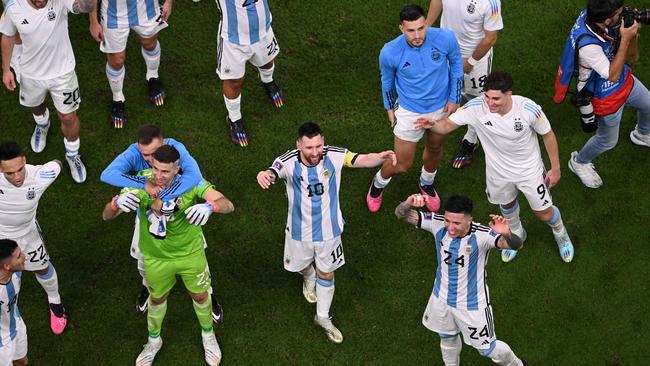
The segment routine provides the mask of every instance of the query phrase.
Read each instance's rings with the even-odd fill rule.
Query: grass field
[[[396,365],[441,364],[438,337],[421,326],[421,317],[433,284],[436,259],[431,236],[397,221],[392,208],[416,189],[420,160],[410,172],[393,180],[385,194],[383,211],[370,215],[365,207],[365,193],[375,170],[346,170],[340,199],[347,224],[344,236],[347,264],[337,272],[337,288],[331,314],[344,335],[345,343],[333,346],[311,321],[316,308],[302,299],[300,276],[283,271],[282,257],[286,200],[282,184],[263,192],[254,181],[258,171],[267,167],[276,156],[293,147],[297,127],[308,119],[322,125],[329,143],[365,153],[392,148],[392,136],[382,105],[377,57],[383,44],[398,35],[398,13],[404,1],[304,1],[272,0],[273,27],[281,48],[275,75],[286,95],[285,107],[276,112],[266,98],[252,67],[244,87],[242,103],[251,142],[246,150],[231,145],[228,135],[220,83],[214,71],[218,14],[214,1],[176,1],[169,28],[161,34],[162,56],[161,77],[166,84],[168,99],[163,109],[155,109],[145,101],[144,64],[134,38],[128,46],[125,88],[129,120],[124,130],[114,130],[107,121],[111,96],[104,72],[105,59],[87,31],[87,16],[71,16],[70,27],[81,90],[81,152],[89,173],[86,184],[74,184],[67,169],[41,200],[38,217],[59,275],[62,298],[70,314],[68,329],[59,337],[49,331],[46,297],[31,273],[23,277],[20,308],[28,328],[30,359],[34,365],[132,365],[146,338],[146,318],[135,313],[134,303],[141,281],[128,251],[133,229],[133,218],[127,214],[110,223],[101,221],[101,209],[118,189],[99,182],[100,173],[114,157],[134,141],[137,125],[148,123],[160,124],[166,135],[184,142],[201,166],[204,176],[233,201],[237,210],[232,215],[214,216],[205,228],[214,285],[225,308],[225,323],[216,329],[226,365],[307,364],[367,364]],[[564,41],[584,0],[502,0],[505,26],[496,45],[494,69],[513,73],[516,93],[530,97],[542,105],[555,130],[560,146],[563,178],[552,194],[577,249],[573,263],[566,264],[560,259],[549,227],[536,221],[522,198],[522,219],[529,235],[525,248],[513,263],[503,264],[494,252],[488,269],[497,335],[532,365],[647,365],[650,323],[647,311],[650,271],[648,175],[650,150],[632,144],[627,136],[636,123],[633,112],[624,113],[618,147],[594,161],[605,183],[599,190],[586,189],[565,165],[572,150],[578,150],[589,137],[579,129],[577,111],[567,104],[555,105],[551,102],[555,73]],[[178,285],[172,293],[162,335],[166,343],[156,359],[156,365],[202,365],[204,361],[198,326],[190,301]],[[484,198],[484,156],[481,152],[473,165],[458,172],[446,165],[440,169],[435,183],[442,196],[461,192],[475,199],[475,219],[486,223],[488,214],[499,210]],[[27,149],[34,122],[28,110],[19,106],[17,94],[0,90],[0,140],[14,139]],[[64,157],[61,131],[52,127],[45,153],[27,152],[28,162],[39,164]],[[647,29],[641,30],[641,60],[633,64],[636,76],[650,84]],[[466,345],[462,354],[463,365],[487,365],[492,363]],[[450,136],[445,159],[449,160],[462,132]]]

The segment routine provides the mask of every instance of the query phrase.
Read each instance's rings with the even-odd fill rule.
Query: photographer
[[[568,166],[588,188],[599,188],[603,182],[591,163],[593,159],[615,146],[618,140],[618,132],[624,106],[631,106],[637,109],[637,126],[630,134],[630,138],[635,144],[650,147],[650,92],[632,73],[632,69],[625,63],[630,43],[636,39],[639,26],[638,20],[647,24],[647,11],[642,13],[623,6],[623,0],[589,0],[586,10],[582,11],[571,31],[564,49],[556,83],[555,103],[560,103],[564,98],[574,73],[577,74],[577,93],[574,101],[580,108],[583,127],[584,131],[596,131],[579,152],[572,152]]]

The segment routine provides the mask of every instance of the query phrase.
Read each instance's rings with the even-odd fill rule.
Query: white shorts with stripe
[[[297,272],[301,271],[313,262],[315,262],[317,268],[321,271],[326,273],[333,272],[345,264],[345,260],[341,237],[341,235],[331,240],[314,242],[300,241],[293,240],[289,235],[285,235],[284,260],[284,268],[288,271],[293,272]]]
[[[273,29],[271,27],[268,32],[256,43],[249,45],[238,45],[230,42],[219,34],[217,41],[217,65],[216,72],[221,80],[241,79],[245,74],[246,63],[249,62],[255,66],[260,67],[265,65],[272,61],[280,52],[280,47],[274,35]],[[219,24],[219,30],[224,25]]]
[[[493,53],[491,48],[486,55],[477,62],[477,63],[468,74],[464,74],[464,80],[462,94],[468,99],[476,97],[482,93],[485,79],[491,72]]]
[[[21,237],[17,238],[12,238],[19,246],[26,256],[25,263],[25,271],[36,271],[46,269],[49,265],[50,257],[44,242],[44,239],[40,228],[36,221],[28,233]]]
[[[417,142],[424,136],[425,130],[423,129],[416,129],[414,126],[418,118],[423,117],[431,118],[437,120],[447,117],[447,115],[444,111],[444,107],[433,112],[422,114],[409,111],[398,105],[396,108],[394,113],[395,117],[395,125],[393,129],[394,135],[402,140],[412,142]]]
[[[491,204],[504,205],[510,204],[517,198],[519,191],[525,195],[530,207],[534,211],[542,211],[552,206],[553,202],[550,191],[545,183],[545,175],[543,171],[537,175],[526,178],[519,181],[505,180],[486,175],[486,192],[488,200]]]
[[[0,366],[12,366],[14,360],[19,360],[27,356],[28,346],[26,327],[24,322],[21,317],[17,325],[17,333],[15,338],[10,342],[0,347]]]
[[[429,299],[428,304],[424,313],[422,323],[428,329],[439,334],[443,337],[456,335],[462,332],[464,342],[478,350],[488,350],[493,342],[497,339],[494,331],[493,316],[491,306],[488,306],[482,309],[470,311],[451,307],[432,294]]]
[[[26,107],[36,107],[40,105],[44,102],[49,91],[54,105],[57,111],[65,114],[74,112],[78,109],[81,101],[79,86],[75,70],[56,78],[45,80],[41,80],[31,79],[21,75],[20,92],[20,104]]]

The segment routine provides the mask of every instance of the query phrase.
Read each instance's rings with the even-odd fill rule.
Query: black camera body
[[[650,24],[650,9],[640,9],[640,10],[632,8],[628,6],[624,6],[621,15],[621,19],[623,23],[626,28],[632,26],[635,20],[639,23],[644,24]]]
[[[580,114],[580,122],[582,130],[587,133],[591,133],[596,131],[598,126],[595,120],[595,116],[593,106],[591,101],[594,94],[590,91],[584,89],[576,93],[571,96],[571,103],[579,108]]]

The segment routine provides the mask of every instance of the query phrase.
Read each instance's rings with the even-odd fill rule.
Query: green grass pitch
[[[135,313],[134,303],[141,281],[128,251],[133,231],[133,216],[123,215],[111,223],[101,221],[102,206],[119,190],[99,182],[99,174],[115,156],[133,142],[138,124],[158,123],[166,135],[184,142],[201,166],[203,174],[237,206],[234,214],[213,216],[205,228],[214,286],[225,308],[225,324],[216,328],[226,365],[372,364],[389,365],[441,364],[438,337],[421,326],[421,317],[433,284],[436,260],[432,237],[396,220],[392,208],[416,189],[420,158],[409,172],[392,180],[380,214],[367,213],[364,196],[375,170],[345,170],[340,198],[347,224],[344,236],[347,264],[337,272],[337,289],[331,313],[346,339],[342,345],[331,344],[311,320],[316,308],[302,299],[300,276],[283,271],[282,257],[287,200],[281,183],[265,192],[256,185],[255,175],[293,145],[297,127],[309,119],[322,125],[328,143],[364,153],[392,149],[392,135],[382,106],[377,54],[384,43],[398,36],[398,13],[405,1],[272,0],[273,27],[281,48],[275,76],[285,93],[286,105],[277,112],[267,100],[254,68],[249,67],[242,98],[242,110],[250,135],[250,147],[237,149],[229,140],[220,83],[214,71],[218,13],[213,1],[176,0],[169,28],[161,32],[162,60],[160,72],[169,96],[164,107],[156,110],[145,99],[144,65],[136,40],[131,38],[127,51],[125,90],[129,120],[124,130],[114,130],[108,123],[110,92],[104,72],[105,58],[89,35],[87,15],[70,16],[70,32],[75,52],[81,91],[81,153],[89,172],[86,184],[74,184],[67,169],[42,198],[38,217],[59,276],[62,297],[71,316],[65,334],[55,337],[49,330],[46,297],[31,273],[24,276],[20,307],[28,328],[30,359],[34,365],[132,365],[146,339],[146,318]],[[502,0],[505,26],[496,45],[494,69],[513,73],[516,93],[529,97],[542,105],[558,137],[563,177],[553,192],[577,252],[571,265],[561,262],[549,227],[536,221],[522,197],[522,220],[529,233],[525,248],[513,263],[503,264],[494,252],[488,270],[497,336],[533,365],[647,365],[649,317],[647,311],[650,275],[648,173],[650,150],[632,144],[627,136],[635,123],[635,114],[627,110],[621,123],[619,146],[594,161],[605,183],[598,191],[585,188],[566,166],[571,151],[580,149],[589,136],[580,131],[577,110],[567,104],[552,105],[553,82],[565,38],[585,0]],[[204,365],[198,325],[189,298],[178,284],[171,296],[162,335],[166,344],[156,358],[156,365]],[[461,192],[475,199],[475,219],[482,223],[498,208],[488,204],[484,192],[484,161],[482,151],[472,166],[456,172],[445,163],[435,180],[442,196]],[[28,110],[18,105],[18,95],[0,90],[0,140],[14,139],[28,149],[34,122]],[[61,134],[54,119],[46,150],[38,155],[28,151],[28,161],[35,164],[65,157]],[[640,60],[632,64],[638,78],[650,84],[648,29],[641,29]],[[463,365],[487,365],[491,362],[466,345],[462,354]],[[463,132],[457,132],[447,140],[445,162],[450,158]],[[629,1],[632,5],[643,6],[641,0]]]

